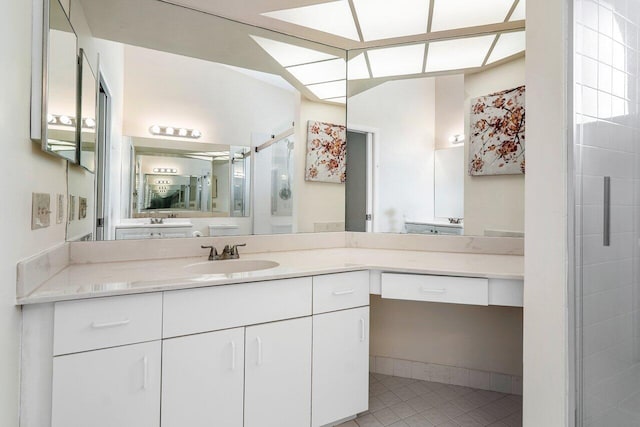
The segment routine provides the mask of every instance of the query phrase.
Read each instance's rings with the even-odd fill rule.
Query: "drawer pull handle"
[[[260,337],[256,337],[257,345],[257,353],[258,351],[257,358],[257,364],[258,366],[262,365],[263,361],[262,342],[261,338]]]
[[[335,291],[334,290],[333,295],[338,296],[352,294],[354,293],[354,289],[347,289],[349,290]]]
[[[143,383],[142,388],[143,390],[147,390],[148,386],[148,357],[144,355],[143,362]]]
[[[130,319],[123,319],[125,320],[118,321],[101,323],[93,322],[91,325],[92,328],[99,329],[113,327],[122,326],[126,325],[130,323]]]
[[[362,317],[360,320],[361,332],[360,342],[364,342],[366,338],[365,321]]]
[[[428,293],[433,293],[442,294],[446,293],[447,290],[445,289],[433,289],[422,287],[421,290],[421,292]]]
[[[231,366],[231,370],[234,371],[236,367],[236,346],[234,341],[231,341],[230,346],[231,344]]]

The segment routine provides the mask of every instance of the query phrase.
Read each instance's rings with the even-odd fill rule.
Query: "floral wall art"
[[[314,121],[308,121],[307,149],[305,180],[312,181],[334,183],[345,183],[346,179],[346,126]]]
[[[473,176],[490,175],[525,174],[525,85],[515,88],[477,98],[471,100],[469,152],[469,174]]]

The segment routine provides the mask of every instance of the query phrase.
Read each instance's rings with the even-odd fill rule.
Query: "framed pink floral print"
[[[490,175],[525,174],[525,85],[515,88],[476,98],[471,100],[469,151],[469,174],[473,176]]]
[[[313,181],[333,183],[344,183],[346,180],[346,126],[314,121],[308,121],[307,149],[305,179],[308,181]]]

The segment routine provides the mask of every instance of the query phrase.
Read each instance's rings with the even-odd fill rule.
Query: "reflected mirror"
[[[77,72],[78,68],[77,43],[77,38],[64,9],[58,0],[45,1],[48,5],[48,30],[44,44],[43,66],[45,77],[42,113],[43,123],[41,137],[44,150],[73,162],[77,163],[77,134],[78,124],[76,119],[77,115]]]

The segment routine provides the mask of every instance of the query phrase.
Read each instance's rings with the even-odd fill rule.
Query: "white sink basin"
[[[207,261],[198,263],[190,264],[184,267],[185,270],[193,274],[224,274],[246,272],[262,270],[273,268],[279,266],[279,263],[271,261],[261,260],[218,260],[216,261]]]

